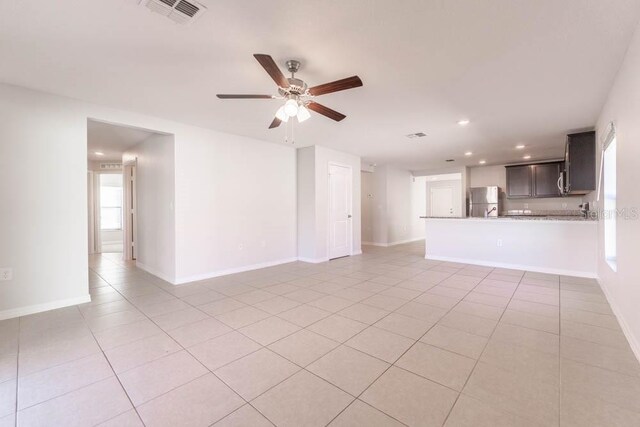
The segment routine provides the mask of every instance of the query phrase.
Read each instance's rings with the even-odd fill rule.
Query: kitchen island
[[[487,218],[427,218],[425,220],[425,258],[429,259],[565,275],[588,277],[596,277],[597,243],[597,221],[576,217],[509,217]]]

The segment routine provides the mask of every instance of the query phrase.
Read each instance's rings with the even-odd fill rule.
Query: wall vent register
[[[140,0],[140,4],[145,6],[152,11],[167,17],[177,23],[182,24],[190,24],[202,15],[206,10],[205,6],[195,1],[179,0]]]

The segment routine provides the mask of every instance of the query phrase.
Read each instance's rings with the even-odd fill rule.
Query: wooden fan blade
[[[307,108],[318,113],[338,122],[344,119],[346,116],[338,112],[318,103],[314,102],[310,102],[307,106]]]
[[[310,94],[316,96],[345,90],[362,86],[363,84],[361,80],[358,76],[353,76],[347,78],[324,84],[313,87],[309,89]]]
[[[269,95],[265,95],[245,94],[217,94],[216,96],[220,99],[273,99],[274,97],[275,96]]]
[[[254,54],[254,56],[257,60],[276,83],[279,87],[286,88],[290,86],[288,81],[277,65],[273,59],[270,55],[262,54]]]
[[[269,129],[272,129],[278,127],[282,122],[281,120],[276,117],[275,117],[271,124],[270,123]]]

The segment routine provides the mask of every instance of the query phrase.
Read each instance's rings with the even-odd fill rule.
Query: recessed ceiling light
[[[463,154],[466,156],[471,156],[473,153],[470,151],[466,152]]]
[[[465,126],[469,124],[470,122],[470,120],[466,119],[462,119],[457,122],[457,123],[462,126]]]
[[[515,148],[518,149],[524,149],[525,147],[525,145],[523,144],[518,144],[520,145],[516,145]]]
[[[486,164],[486,160],[481,160],[480,159],[479,164]]]
[[[531,157],[530,155],[526,155],[522,157],[524,158],[523,159],[527,160],[531,158]]]
[[[93,153],[96,155],[101,156],[105,155],[103,154],[105,153],[98,151],[97,151]]]

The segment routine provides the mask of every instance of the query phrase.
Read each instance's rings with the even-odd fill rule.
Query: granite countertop
[[[577,221],[586,222],[597,221],[596,216],[589,216],[585,218],[582,214],[580,210],[570,210],[566,209],[558,210],[536,210],[534,211],[528,209],[524,210],[509,210],[501,212],[500,217],[490,217],[486,218],[482,217],[440,217],[422,216],[419,218],[427,219],[431,218],[436,219],[458,219],[487,220],[508,220],[527,221]]]
[[[598,220],[590,217],[585,219],[583,216],[567,215],[510,215],[508,216],[490,217],[486,218],[480,217],[441,217],[421,216],[422,219],[436,219],[469,220],[481,220],[494,221],[498,220],[517,221],[564,221],[587,222],[595,222]]]
[[[595,221],[595,219],[590,217],[586,218],[582,216],[568,215],[512,215],[508,216],[504,216],[499,218],[518,220],[548,220],[571,221]]]

